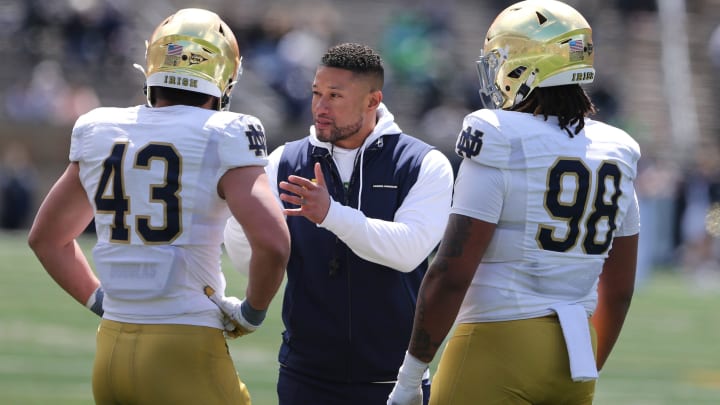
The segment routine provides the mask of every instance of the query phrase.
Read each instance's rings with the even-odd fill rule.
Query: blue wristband
[[[267,310],[258,310],[252,307],[247,300],[243,300],[242,304],[240,309],[243,317],[251,324],[255,326],[260,326],[265,318]]]
[[[100,285],[93,294],[90,299],[88,303],[89,305],[85,304],[91,311],[101,317],[103,316],[104,312],[103,308],[104,290]]]

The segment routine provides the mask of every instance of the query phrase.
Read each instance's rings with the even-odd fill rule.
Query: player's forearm
[[[445,277],[447,273],[446,264],[442,259],[436,259],[424,279],[419,292],[415,315],[414,327],[408,351],[414,356],[420,360],[428,363],[432,361],[451,328],[455,320],[467,289],[468,285],[461,283],[460,284],[452,282]]]
[[[224,245],[230,261],[235,269],[242,274],[247,275],[249,274],[250,259],[252,252],[248,239],[238,221],[231,217],[227,222],[224,232]]]
[[[261,310],[267,309],[282,283],[289,255],[289,240],[287,244],[277,243],[270,248],[258,249],[254,249],[250,261],[249,280],[246,292],[246,298],[253,308]]]
[[[90,296],[97,288],[100,284],[98,279],[94,274],[82,250],[77,242],[73,241],[64,245],[57,246],[37,240],[30,240],[30,245],[34,252],[45,269],[55,282],[77,301],[84,305]]]
[[[603,367],[618,338],[630,306],[634,290],[638,240],[640,236],[636,235],[616,237],[613,242],[613,246],[605,262],[598,284],[598,305],[592,317],[592,321],[597,333],[598,340],[597,349],[597,360],[598,370]]]
[[[93,211],[79,179],[79,164],[70,162],[63,174],[53,186],[41,205],[28,235],[28,244],[51,277],[78,302],[85,304],[90,296],[100,284],[76,240],[93,218]]]
[[[598,370],[602,369],[610,354],[619,336],[629,309],[631,300],[631,296],[625,296],[612,298],[600,299],[599,304],[591,319],[597,334],[597,364]]]
[[[493,235],[496,225],[457,214],[451,214],[441,245],[426,274],[421,285],[415,314],[414,329],[409,350],[412,355],[425,362],[431,361],[453,324],[484,253]]]
[[[408,348],[408,352],[420,360],[428,363],[432,361],[453,325],[460,304],[453,300],[453,297],[440,295],[427,299],[419,299],[415,311],[416,316],[412,334]]]

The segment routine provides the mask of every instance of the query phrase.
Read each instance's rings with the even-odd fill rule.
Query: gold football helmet
[[[162,86],[207,94],[220,98],[219,109],[228,110],[231,90],[241,72],[241,59],[236,39],[230,28],[217,14],[203,9],[187,8],[178,11],[164,20],[154,31],[147,44],[146,55],[146,80],[148,105],[150,102],[150,86]]]
[[[523,101],[535,87],[545,87],[592,82],[595,74],[593,66],[593,48],[591,27],[582,15],[569,5],[556,0],[526,0],[508,7],[498,15],[488,30],[484,46],[477,64],[481,84],[480,95],[484,106],[491,109],[512,107]]]

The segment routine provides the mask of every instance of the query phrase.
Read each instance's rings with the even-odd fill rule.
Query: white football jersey
[[[559,304],[583,304],[590,315],[594,311],[597,301],[597,282],[614,237],[639,233],[639,212],[633,183],[640,153],[638,144],[623,130],[586,118],[584,130],[573,137],[559,127],[557,118],[508,111],[482,109],[466,116],[456,147],[457,153],[464,157],[456,179],[452,212],[497,224],[497,228],[467,293],[458,318],[458,322],[471,322],[522,319],[552,314],[550,307]]]
[[[224,224],[230,214],[226,204],[218,195],[217,182],[228,169],[244,166],[265,166],[267,152],[263,126],[257,118],[231,112],[221,112],[189,106],[178,105],[159,108],[141,106],[126,108],[98,108],[79,118],[73,128],[69,159],[79,162],[81,182],[95,211],[94,217],[98,241],[93,251],[94,265],[106,293],[103,305],[106,319],[128,322],[177,323],[222,327],[216,306],[202,294],[204,285],[210,285],[220,292],[225,290],[225,280],[220,268]]]

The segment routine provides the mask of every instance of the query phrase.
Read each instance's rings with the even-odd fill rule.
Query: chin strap
[[[146,102],[149,107],[152,107],[150,100],[149,92],[146,80],[147,80],[147,75],[146,71],[143,66],[140,65],[136,63],[133,63],[133,67],[142,73],[145,80],[144,86],[143,89],[143,93],[146,97]],[[145,57],[147,60],[147,52],[149,45],[148,41],[146,39],[145,44],[146,49],[145,53]]]
[[[241,56],[239,61],[237,73],[236,77],[237,79],[229,84],[226,89],[223,95],[221,96],[219,106],[219,110],[224,111],[230,110],[229,109],[231,98],[231,93],[234,86],[238,81],[243,72],[242,61],[243,57]]]
[[[147,84],[145,81],[143,89],[143,92],[146,97],[146,101],[147,105],[151,107],[150,97]],[[145,69],[140,65],[134,62],[133,67],[142,73],[144,78],[147,78],[147,75]]]

